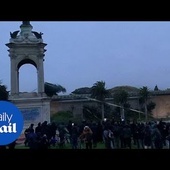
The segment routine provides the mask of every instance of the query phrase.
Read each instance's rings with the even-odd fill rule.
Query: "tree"
[[[73,113],[69,111],[58,111],[58,112],[52,115],[51,116],[51,122],[61,123],[63,123],[61,122],[66,123],[70,120],[74,118]]]
[[[84,87],[76,89],[72,92],[70,93],[74,94],[91,94],[91,88],[87,87]]]
[[[148,120],[148,111],[147,106],[148,100],[150,96],[150,94],[149,90],[147,86],[142,86],[144,87],[140,88],[139,94],[140,98],[139,97],[140,103],[143,103],[144,105],[145,119],[146,123]]]
[[[104,106],[105,98],[109,96],[110,94],[108,90],[107,90],[105,86],[105,82],[103,81],[97,81],[97,82],[93,84],[91,91],[91,98],[93,98],[99,100],[100,104],[101,102],[102,112],[102,121],[103,121],[105,116],[104,111]]]
[[[45,85],[44,89],[45,87],[45,92],[47,96],[52,97],[54,95],[59,95],[57,94],[61,92],[65,93],[66,91],[66,90],[63,86],[50,83],[46,82],[45,81]]]
[[[84,105],[83,108],[83,117],[85,120],[92,121],[97,121],[101,119],[101,117],[100,112],[98,107],[94,106]]]
[[[8,90],[7,92],[7,87],[6,86],[1,83],[3,82],[0,82],[0,100],[8,100],[9,92]]]
[[[150,101],[147,106],[147,109],[151,116],[152,116],[152,111],[155,107],[156,105],[157,104],[152,101]]]
[[[127,92],[124,90],[120,89],[120,90],[115,91],[115,93],[113,93],[113,98],[115,99],[113,99],[116,104],[120,105],[121,111],[121,119],[125,119],[124,108],[128,105],[127,100],[128,102],[128,92]]]
[[[159,90],[157,85],[154,87],[154,91],[158,91]]]

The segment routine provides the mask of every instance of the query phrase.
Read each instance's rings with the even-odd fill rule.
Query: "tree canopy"
[[[44,89],[45,87],[45,92],[47,96],[52,97],[54,95],[59,95],[57,94],[61,92],[64,93],[66,92],[66,89],[62,86],[58,84],[54,84],[46,82],[45,81],[45,85]]]
[[[83,87],[81,88],[76,89],[71,93],[76,94],[91,94],[91,88],[89,87]]]
[[[109,92],[106,88],[105,86],[105,82],[103,81],[97,81],[97,82],[93,84],[91,91],[91,97],[101,101],[104,101],[106,97],[108,97],[110,93]]]
[[[7,89],[6,85],[3,85],[1,81],[0,84],[0,100],[8,100],[9,92],[8,93]]]

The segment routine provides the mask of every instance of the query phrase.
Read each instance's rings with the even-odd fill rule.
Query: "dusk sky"
[[[137,87],[147,86],[151,90],[153,90],[156,84],[160,90],[164,90],[170,87],[170,22],[158,21],[160,22],[152,21],[108,21],[110,22],[104,21],[78,21],[74,22],[60,21],[39,21],[29,21],[33,27],[33,31],[42,32],[43,42],[47,44],[45,53],[44,70],[44,76],[45,82],[62,85],[68,92],[64,94],[69,94],[77,88],[86,87],[90,87],[98,81],[105,81],[107,89],[119,86],[125,86],[125,85]],[[10,32],[20,30],[21,21],[13,22],[0,21],[0,79],[4,85],[6,85],[8,90],[10,90],[10,59],[8,55],[8,47],[4,44],[9,43],[10,36]],[[30,64],[26,64],[21,67],[19,71],[20,75],[20,92],[31,92],[37,90],[37,79],[36,68]]]

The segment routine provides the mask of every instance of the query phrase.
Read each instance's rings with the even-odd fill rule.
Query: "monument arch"
[[[44,90],[44,65],[43,65],[45,53],[46,51],[45,46],[48,44],[43,43],[42,34],[44,33],[39,33],[35,31],[32,31],[32,26],[29,21],[23,21],[21,26],[20,27],[21,31],[15,31],[12,33],[10,33],[11,39],[10,37],[10,42],[5,46],[9,47],[9,53],[11,68],[11,94],[11,98],[21,97],[19,95],[19,71],[20,67],[26,64],[30,64],[34,66],[36,68],[37,72],[37,86],[38,96],[43,96],[45,95]]]

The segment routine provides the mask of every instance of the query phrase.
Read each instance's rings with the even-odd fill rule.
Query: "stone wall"
[[[65,100],[58,101],[52,100],[50,105],[51,107],[51,116],[59,111],[72,111],[75,115],[78,114],[82,114],[83,112],[82,107],[83,109],[83,105],[96,105],[97,107],[97,103],[93,101],[84,100],[80,99],[81,100],[69,100],[63,101]],[[157,118],[170,118],[170,95],[159,95],[151,98],[150,100],[156,103],[156,107],[155,108],[152,112],[154,117]],[[128,99],[130,100],[128,101],[133,109],[139,110],[140,107],[138,102],[138,98],[136,97],[132,97]],[[113,104],[113,100],[111,99],[109,100],[106,101]]]
[[[81,114],[82,116],[83,110],[83,105],[95,105],[93,104],[97,105],[97,103],[92,101],[77,100],[61,101],[57,101],[53,100],[50,105],[51,107],[51,115],[52,115],[60,111],[70,111],[74,113],[74,115]]]
[[[79,100],[66,100],[60,101],[52,100],[50,105],[51,109],[51,115],[52,115],[60,111],[69,111],[73,112],[75,116],[79,114],[80,115],[84,114],[83,113],[83,106],[85,105],[94,106],[95,104],[96,108],[98,106],[98,102],[86,100],[81,99]],[[129,101],[130,104],[133,108],[138,110],[139,109],[138,106],[138,100],[135,98],[131,98]],[[113,99],[108,99],[107,102],[109,103],[113,103]]]
[[[155,118],[170,118],[170,95],[163,95],[159,96],[156,96],[152,98],[152,101],[156,103],[156,106],[154,110],[153,109],[153,114]]]

